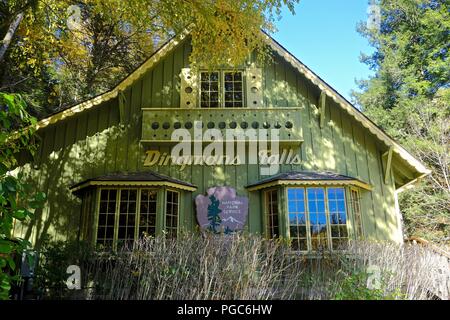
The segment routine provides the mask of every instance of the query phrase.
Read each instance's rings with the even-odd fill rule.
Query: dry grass
[[[82,284],[89,284],[89,299],[264,299],[430,299],[437,295],[448,299],[450,280],[449,260],[436,253],[428,248],[416,245],[399,245],[382,242],[352,242],[345,253],[330,253],[324,252],[308,258],[303,255],[292,254],[287,246],[281,242],[269,241],[253,235],[235,235],[226,237],[185,235],[177,239],[152,238],[138,241],[132,250],[125,248],[114,255],[100,254],[82,267],[84,277]],[[375,288],[367,289],[367,282],[374,279]]]
[[[375,299],[397,299],[420,300],[434,299],[438,296],[444,299],[450,299],[450,260],[430,248],[417,245],[401,245],[385,242],[354,241],[350,243],[345,253],[323,253],[317,258],[308,260],[301,276],[302,282],[299,299],[333,299],[339,295],[346,299],[355,299],[359,291],[366,294],[361,294],[361,299],[369,297]],[[351,286],[346,288],[343,284],[350,279]],[[373,290],[367,289],[368,284]]]
[[[264,240],[256,236],[241,236],[237,235],[221,237],[208,236],[203,238],[191,235],[186,235],[176,240],[160,238],[139,240],[131,251],[126,248],[113,257],[101,258],[89,266],[89,277],[97,283],[92,298],[111,299],[268,299],[276,298],[283,299],[291,299],[296,289],[296,282],[294,277],[301,273],[300,261],[290,258],[287,247],[276,242]]]

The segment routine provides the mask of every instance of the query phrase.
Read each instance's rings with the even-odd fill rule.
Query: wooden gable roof
[[[414,170],[415,174],[402,188],[402,189],[432,172],[424,166],[424,165],[360,111],[310,69],[283,47],[269,35],[262,31],[267,43],[273,51],[274,51],[301,74],[311,81],[321,92],[321,101],[326,97],[333,99],[337,104],[365,128],[375,136],[379,141],[383,142],[390,151],[390,160],[394,154],[403,163]],[[189,36],[189,30],[185,30],[167,42],[148,59],[112,89],[104,93],[49,116],[37,122],[36,129],[40,129],[84,111],[88,110],[102,103],[115,98],[144,74],[171,52]]]

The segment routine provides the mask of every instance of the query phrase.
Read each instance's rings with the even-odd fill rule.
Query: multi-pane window
[[[306,217],[305,196],[305,192],[303,188],[297,188],[295,189],[289,189],[288,192],[289,221],[290,231],[290,237],[293,249],[296,250],[307,251],[307,230]]]
[[[243,85],[242,72],[224,72],[224,103],[225,107],[233,107],[237,108],[239,107],[243,107],[243,88],[242,90]]]
[[[177,235],[178,218],[179,200],[179,193],[177,192],[168,190],[167,192],[166,209],[166,230],[169,236],[176,237]]]
[[[156,233],[157,197],[157,190],[147,189],[141,189],[140,209],[139,226],[138,236],[139,238],[147,236],[155,235]]]
[[[100,195],[99,214],[98,218],[97,243],[108,247],[112,246],[114,238],[116,205],[117,199],[117,190],[113,189],[102,189]]]
[[[347,212],[345,200],[345,189],[341,187],[332,188],[318,187],[314,187],[306,188],[301,187],[297,188],[287,188],[289,224],[289,233],[293,249],[303,251],[325,249],[338,249],[345,245],[348,241],[347,220]]]
[[[310,224],[311,244],[311,249],[314,250],[321,249],[325,249],[328,247],[327,224],[327,216],[325,208],[325,188],[308,188],[307,192],[309,215]]]
[[[200,72],[200,106],[203,108],[219,108],[217,107],[239,108],[244,106],[243,101],[244,100],[243,93],[243,71],[215,71],[211,72]]]
[[[278,190],[270,190],[265,193],[265,205],[267,224],[266,223],[267,229],[267,235],[271,238],[277,238],[279,235],[279,226],[278,217],[279,213],[278,208]]]
[[[360,196],[359,191],[355,189],[351,189],[350,194],[350,198],[355,228],[355,234],[357,239],[362,239],[363,235],[362,220],[361,215],[361,211]]]
[[[96,238],[96,242],[104,247],[113,248],[124,245],[131,246],[134,240],[146,236],[156,236],[157,228],[157,212],[158,190],[145,188],[101,188],[100,192],[98,212],[98,220]],[[166,201],[164,205],[165,215],[162,220],[169,236],[176,236],[178,225],[179,199],[179,192],[168,190]]]
[[[122,189],[120,192],[119,220],[118,225],[118,234],[117,239],[120,244],[126,244],[131,245],[130,241],[134,240],[135,235],[136,213],[137,189]]]
[[[345,193],[343,188],[327,188],[328,204],[330,221],[331,237],[332,249],[337,249],[341,248],[346,245],[348,240],[347,221],[347,217],[345,199]]]
[[[201,96],[201,104],[200,102],[202,108],[215,108],[219,107],[219,72],[201,72],[200,80]]]

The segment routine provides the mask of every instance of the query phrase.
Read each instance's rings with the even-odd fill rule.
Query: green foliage
[[[39,265],[36,271],[36,286],[41,292],[43,298],[50,298],[50,299],[70,297],[72,292],[67,288],[66,281],[69,275],[66,272],[68,266],[73,265],[84,266],[94,257],[93,248],[88,242],[78,241],[51,241],[48,236],[44,238],[39,250]]]
[[[7,52],[5,61],[0,62],[0,88],[13,92],[21,92],[39,116],[47,115],[66,105],[94,96],[111,88],[138,66],[168,39],[189,27],[191,31],[193,48],[190,57],[192,65],[210,66],[225,65],[235,66],[243,62],[254,49],[263,57],[266,53],[260,29],[268,31],[274,30],[273,21],[280,16],[281,8],[285,4],[293,13],[293,4],[299,0],[217,0],[213,1],[191,0],[174,0],[170,1],[136,0],[125,1],[119,0],[84,0],[75,2],[71,0],[29,0],[22,7],[19,1],[0,2],[0,16],[6,17],[0,28],[0,38],[4,36],[9,25],[18,13],[23,13],[24,17]]]
[[[349,275],[345,275],[341,280],[336,282],[337,289],[332,300],[401,300],[406,298],[404,294],[400,292],[400,288],[396,288],[395,292],[388,292],[387,287],[386,277],[382,276],[380,280],[380,285],[377,287],[371,288],[368,284],[371,274],[364,271],[358,271]]]
[[[12,235],[13,225],[15,220],[23,221],[32,216],[34,210],[42,205],[46,197],[44,193],[34,191],[27,185],[22,182],[20,174],[16,177],[7,173],[17,165],[16,155],[20,152],[26,151],[34,153],[35,148],[32,137],[33,131],[29,126],[35,123],[35,119],[27,113],[25,104],[22,98],[18,95],[0,93],[0,123],[2,124],[0,128],[0,300],[9,298],[9,292],[13,281],[19,280],[19,276],[15,274],[17,270],[14,260],[30,245],[29,242],[22,239],[12,239]]]
[[[433,172],[419,187],[402,192],[399,199],[406,225],[406,231],[411,235],[419,235],[434,241],[450,240],[450,90],[449,86],[450,72],[449,54],[450,32],[450,4],[446,0],[384,0],[379,2],[381,9],[381,30],[367,29],[364,24],[359,27],[361,34],[367,38],[376,50],[371,56],[363,55],[361,60],[375,71],[375,77],[359,82],[362,92],[354,93],[355,101],[361,105],[365,113],[392,136],[398,140],[419,159],[423,161]]]

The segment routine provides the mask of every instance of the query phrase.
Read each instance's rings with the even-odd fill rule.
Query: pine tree
[[[375,71],[375,77],[359,82],[362,92],[354,93],[354,97],[365,113],[393,137],[399,141],[434,172],[417,187],[400,193],[400,205],[404,218],[407,233],[437,241],[450,240],[450,64],[449,58],[450,40],[450,2],[446,0],[382,0],[375,3],[380,6],[381,18],[380,28],[367,28],[365,23],[361,24],[360,31],[369,41],[376,51],[370,56],[362,56],[362,61]]]
[[[217,227],[220,226],[221,222],[222,222],[221,218],[219,214],[222,212],[219,208],[219,202],[214,195],[212,195],[208,198],[212,201],[210,205],[208,205],[208,214],[207,212],[208,219],[210,223],[210,228],[209,226],[210,231],[215,232],[213,233],[218,233]]]

